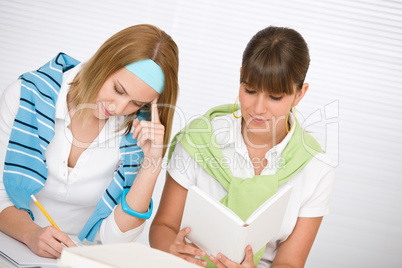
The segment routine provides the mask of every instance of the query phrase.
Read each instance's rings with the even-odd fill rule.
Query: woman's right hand
[[[26,240],[27,246],[36,254],[42,257],[53,258],[59,258],[63,249],[66,247],[76,247],[75,243],[69,238],[67,234],[59,230],[53,226],[49,226],[42,228],[38,228],[31,232],[30,233]]]
[[[197,256],[200,257],[204,257],[206,256],[206,252],[200,249],[195,245],[192,243],[188,243],[185,239],[186,235],[190,233],[191,229],[187,227],[179,231],[174,242],[175,243],[170,246],[170,253],[183,259],[189,262],[196,264],[200,266],[205,266],[207,265],[207,261],[196,258]]]

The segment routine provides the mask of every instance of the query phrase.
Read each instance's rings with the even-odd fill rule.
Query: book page
[[[252,213],[246,221],[247,225],[249,225],[262,214],[271,206],[280,199],[282,199],[282,201],[281,202],[287,204],[284,208],[285,211],[286,209],[288,200],[290,199],[290,196],[293,189],[293,186],[286,186],[284,187],[279,189],[278,192],[266,201],[258,208]]]
[[[61,256],[58,261],[59,267],[79,268],[118,267],[164,267],[187,268],[193,268],[200,267],[173,255],[150,247],[137,242],[132,242],[130,243],[120,243],[70,248],[64,249]]]
[[[249,223],[248,230],[248,234],[246,240],[244,241],[243,248],[250,244],[254,252],[258,251],[270,241],[280,230],[287,208],[293,187],[288,187],[283,189],[266,202],[260,207],[258,212],[250,217],[247,222]]]
[[[187,227],[191,227],[191,232],[187,236],[187,238],[200,248],[210,254],[215,255],[220,252],[231,258],[240,239],[244,236],[245,228],[243,227],[244,223],[237,215],[217,201],[202,193],[199,192],[201,191],[195,186],[188,188],[187,198],[184,210],[180,229]]]
[[[255,252],[261,248],[279,232],[284,217],[293,187],[283,187],[272,197],[268,200],[249,217],[246,224],[232,211],[200,190],[197,186],[193,186],[188,189],[187,197],[180,230],[186,227],[193,228],[187,238],[200,248],[210,254],[215,255],[220,252],[230,259],[238,263],[242,261],[245,255],[245,248],[249,243],[255,251]]]
[[[194,191],[197,195],[199,195],[217,209],[226,215],[226,217],[230,218],[240,226],[244,226],[245,222],[235,213],[230,209],[218,201],[213,198],[208,194],[196,186],[192,186],[190,191]]]

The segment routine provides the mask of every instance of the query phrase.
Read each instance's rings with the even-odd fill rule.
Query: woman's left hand
[[[224,256],[223,254],[219,253],[216,257],[212,255],[209,256],[210,261],[214,264],[219,268],[256,268],[255,264],[253,259],[254,257],[252,249],[250,245],[248,245],[245,250],[246,253],[243,262],[240,264],[233,262]]]
[[[159,161],[161,158],[164,144],[163,143],[165,131],[165,127],[161,123],[159,117],[157,105],[157,100],[159,99],[154,99],[151,104],[151,121],[146,121],[144,120],[140,121],[136,119],[132,122],[135,129],[133,133],[133,139],[137,138],[137,145],[140,146],[144,154],[145,159]]]

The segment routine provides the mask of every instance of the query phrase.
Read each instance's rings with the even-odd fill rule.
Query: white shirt
[[[110,117],[99,135],[80,156],[74,168],[70,169],[67,165],[72,142],[72,132],[67,128],[70,123],[70,119],[67,107],[66,97],[72,81],[81,68],[81,64],[63,74],[63,81],[56,105],[55,122],[55,134],[45,153],[48,167],[48,176],[45,185],[41,191],[35,195],[38,200],[64,233],[77,236],[94,210],[95,206],[110,183],[121,162],[119,150],[119,146],[123,131],[115,132],[124,120],[123,117]],[[19,106],[21,80],[17,80],[5,89],[0,100],[0,212],[5,208],[13,205],[6,192],[3,182],[3,176],[4,162],[9,139],[14,120],[18,110]],[[136,241],[144,228],[144,224],[128,232],[122,233],[114,220],[114,211],[102,222],[96,239],[103,243]],[[41,226],[48,226],[50,223],[36,205],[31,201],[30,207],[35,217],[34,222]]]
[[[285,215],[281,229],[277,235],[266,245],[266,249],[258,267],[270,267],[275,255],[280,242],[284,242],[292,232],[298,217],[320,217],[329,213],[329,199],[335,178],[335,173],[334,168],[329,164],[331,159],[325,154],[318,154],[310,160],[310,162],[295,175],[284,184],[279,187],[290,185],[294,186],[287,211]],[[211,122],[212,127],[216,137],[217,144],[221,150],[224,158],[234,176],[241,178],[250,178],[255,176],[254,169],[241,133],[241,119],[235,119],[232,114],[214,118]],[[221,200],[227,193],[220,183],[201,167],[196,162],[182,146],[178,142],[167,169],[172,178],[187,190],[189,186],[196,185],[204,191],[208,193],[217,200]],[[282,141],[267,152],[265,157],[268,161],[268,163],[261,173],[261,175],[271,175],[277,172],[280,161],[281,155],[292,136],[294,132],[294,127]],[[256,251],[260,249],[252,249]]]

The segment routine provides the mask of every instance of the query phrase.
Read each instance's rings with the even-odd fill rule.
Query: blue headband
[[[125,66],[128,70],[138,77],[147,84],[160,94],[162,93],[164,86],[164,75],[162,70],[160,66],[150,59],[146,59],[144,60],[138,61]]]

